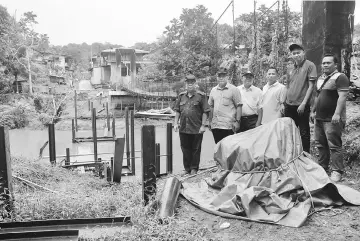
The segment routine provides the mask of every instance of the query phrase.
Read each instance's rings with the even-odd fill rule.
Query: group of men
[[[349,90],[349,81],[346,75],[337,71],[338,59],[334,54],[325,54],[322,61],[322,75],[318,78],[315,64],[305,58],[304,48],[298,44],[289,45],[290,54],[287,72],[284,85],[275,67],[270,67],[267,71],[266,77],[267,83],[262,90],[254,85],[254,75],[249,71],[243,74],[243,84],[237,87],[229,83],[226,69],[220,69],[217,74],[218,85],[212,89],[208,99],[204,93],[197,90],[196,79],[194,75],[189,75],[185,77],[186,91],[180,93],[175,104],[176,113],[174,127],[175,131],[179,131],[185,174],[196,174],[199,168],[202,141],[207,119],[216,144],[227,136],[252,129],[282,117],[289,117],[293,119],[300,132],[304,152],[310,153],[310,126],[309,121],[315,122],[315,144],[319,152],[319,158],[318,162],[326,171],[330,171],[330,177],[333,182],[340,182],[344,170],[341,135],[344,129],[346,117],[346,97]],[[310,104],[314,88],[316,88],[316,95],[314,103]]]

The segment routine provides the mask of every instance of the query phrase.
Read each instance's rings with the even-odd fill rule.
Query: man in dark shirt
[[[302,46],[297,44],[293,44],[288,47],[291,53],[291,57],[295,63],[295,68],[288,74],[286,103],[285,108],[285,116],[292,118],[299,129],[302,141],[303,150],[309,153],[310,151],[310,128],[309,124],[310,108],[309,102],[313,89],[314,83],[317,77],[316,67],[314,63],[310,61],[305,59],[304,50]]]
[[[210,110],[206,96],[203,92],[197,91],[195,86],[196,78],[192,75],[188,75],[185,80],[186,82],[186,91],[180,93],[176,102],[174,110],[176,111],[174,130],[179,132],[181,147],[183,154],[183,163],[185,170],[185,174],[196,174],[199,168],[202,141],[205,130],[205,123],[207,119],[207,114]],[[178,123],[180,118],[180,127]]]
[[[337,71],[338,60],[336,56],[331,54],[326,54],[322,61],[323,75],[319,77],[316,84],[317,94],[311,116],[312,121],[315,117],[315,143],[319,151],[319,164],[326,170],[328,170],[330,161],[331,159],[331,174],[330,178],[333,182],[337,182],[341,180],[341,176],[344,170],[342,143],[341,136],[345,126],[346,116],[346,99],[349,89],[349,80],[346,75]]]

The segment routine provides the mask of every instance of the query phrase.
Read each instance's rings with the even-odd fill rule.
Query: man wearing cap
[[[207,101],[206,95],[202,92],[196,90],[196,84],[195,86],[196,79],[194,75],[189,75],[185,77],[186,87],[186,91],[180,93],[175,104],[175,109],[176,113],[174,126],[174,130],[179,132],[181,148],[183,153],[183,163],[185,170],[185,174],[196,174],[199,168],[202,141],[205,130],[205,123],[207,119],[207,114],[210,110]],[[180,126],[178,123],[180,119]]]
[[[218,85],[213,88],[210,93],[209,98],[209,103],[211,110],[209,120],[209,126],[213,134],[215,142],[216,144],[224,138],[237,132],[240,127],[241,115],[241,109],[242,103],[241,98],[241,94],[238,88],[228,82],[227,73],[226,69],[220,69],[217,77]]]
[[[243,103],[242,108],[241,121],[240,128],[238,132],[243,132],[255,128],[258,120],[258,116],[259,106],[262,94],[262,90],[252,85],[254,81],[254,76],[249,70],[243,74],[243,85],[238,86],[239,91],[240,90],[242,102]]]
[[[310,106],[309,102],[312,94],[314,83],[317,77],[317,73],[315,64],[310,61],[305,59],[305,55],[304,50],[302,46],[298,44],[293,44],[289,46],[290,53],[291,51],[291,56],[295,63],[295,68],[289,75],[287,86],[287,90],[285,110],[285,116],[293,119],[298,127],[299,128],[302,141],[303,150],[309,153],[310,151],[310,128],[309,124],[310,110]]]

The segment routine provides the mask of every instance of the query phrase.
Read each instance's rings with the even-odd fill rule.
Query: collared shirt
[[[319,90],[323,84],[327,76],[325,74],[321,75],[317,81],[316,86],[318,93],[318,97],[316,109],[316,119],[323,121],[331,121],[336,109],[339,96],[338,92],[342,91],[347,92],[349,91],[349,86],[350,82],[346,75],[336,70],[328,76],[330,77],[324,85],[321,90]],[[340,115],[341,120],[345,122],[346,118],[346,107],[345,105]]]
[[[213,114],[211,125],[212,129],[232,129],[232,125],[236,120],[236,111],[237,107],[242,105],[241,94],[238,88],[228,82],[224,88],[220,88],[219,85],[215,86],[211,91],[209,97],[209,105],[214,109]]]
[[[270,85],[267,83],[263,88],[263,93],[261,102],[260,106],[263,110],[263,115],[261,124],[264,124],[279,118],[281,117],[280,106],[284,103],[286,96],[286,87],[282,84],[278,82],[273,83],[275,84]]]
[[[307,91],[309,87],[309,81],[315,82],[317,75],[316,67],[314,63],[308,60],[304,60],[302,63],[295,67],[295,69],[290,73],[289,78],[287,82],[287,93],[286,104],[293,105],[297,106],[301,104],[305,97]]]
[[[189,134],[198,134],[200,128],[202,124],[202,114],[210,111],[208,104],[207,99],[205,94],[199,91],[195,92],[190,98],[186,91],[180,93],[175,104],[174,110],[180,113],[180,121],[179,132]]]
[[[242,85],[238,87],[240,91],[243,105],[242,108],[242,116],[244,116],[257,115],[258,113],[259,106],[262,95],[262,90],[252,85],[247,89]]]

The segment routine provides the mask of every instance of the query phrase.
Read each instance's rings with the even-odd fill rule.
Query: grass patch
[[[29,160],[22,158],[12,158],[12,170],[14,175],[24,178],[49,189],[58,192],[58,194],[52,193],[24,185],[22,182],[13,179],[14,197],[15,199],[14,204],[15,208],[13,220],[8,219],[0,220],[4,222],[15,221],[22,221],[54,219],[89,218],[102,217],[131,216],[132,221],[132,225],[126,232],[122,232],[121,228],[111,233],[101,232],[97,235],[85,233],[79,240],[215,240],[210,238],[211,233],[206,226],[201,226],[172,217],[167,220],[166,224],[160,224],[157,217],[156,211],[152,209],[152,205],[145,207],[142,205],[141,184],[139,180],[130,181],[119,184],[112,184],[89,174],[81,174],[58,167],[52,167],[34,160]]]

